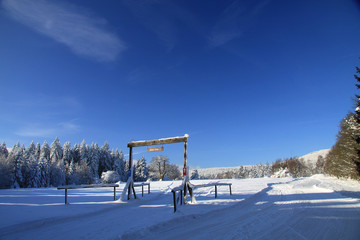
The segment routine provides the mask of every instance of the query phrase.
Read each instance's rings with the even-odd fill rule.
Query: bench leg
[[[183,202],[183,192],[184,191],[180,190],[180,203],[182,206]]]
[[[217,185],[215,185],[215,198],[217,198]]]
[[[114,187],[114,202],[116,199],[116,187]]]
[[[132,187],[134,198],[135,199],[137,199],[134,185],[132,182]]]
[[[150,194],[150,184],[148,184],[148,194]]]
[[[173,195],[174,209],[174,214],[176,211],[176,192],[174,191],[172,191]]]
[[[144,194],[144,185],[142,185],[142,198]]]
[[[231,185],[229,185],[230,193],[231,196],[232,194]]]
[[[67,189],[65,189],[65,204],[68,204],[67,199]]]

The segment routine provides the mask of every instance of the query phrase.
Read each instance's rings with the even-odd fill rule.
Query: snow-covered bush
[[[271,176],[272,177],[277,178],[292,177],[293,177],[292,175],[287,168],[284,169],[282,168],[280,169]]]
[[[101,178],[102,183],[115,183],[119,181],[120,181],[120,175],[115,171],[105,171],[107,172],[103,172]]]

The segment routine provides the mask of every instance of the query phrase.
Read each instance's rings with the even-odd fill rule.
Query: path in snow
[[[253,239],[360,239],[360,199],[347,197],[345,195],[355,195],[350,192],[335,192],[329,189],[323,188],[323,183],[315,177],[296,180],[289,183],[271,185],[262,191],[243,201],[233,206],[205,214],[188,216],[176,219],[144,229],[126,233],[120,239],[124,240],[131,239]]]

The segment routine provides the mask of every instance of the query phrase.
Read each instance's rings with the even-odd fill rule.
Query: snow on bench
[[[147,184],[148,188],[148,194],[150,194],[150,182],[145,182],[141,183],[134,183],[133,186],[136,187],[140,187],[141,185],[142,189],[142,197],[144,194],[144,186],[146,186]]]
[[[67,190],[70,189],[90,188],[94,188],[109,187],[113,187],[114,189],[114,202],[116,198],[116,187],[120,187],[119,186],[118,184],[93,184],[91,185],[69,185],[63,186],[56,188],[59,190],[65,190],[65,204],[68,204],[67,197]]]
[[[215,182],[211,182],[206,184],[193,185],[195,184],[190,184],[190,187],[194,189],[199,188],[210,187],[215,186],[215,198],[217,198],[217,186],[229,186],[230,195],[232,195],[232,192],[231,187],[232,183],[225,183]]]

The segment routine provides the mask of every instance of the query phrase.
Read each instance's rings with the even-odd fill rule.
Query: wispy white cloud
[[[209,38],[209,47],[218,47],[223,45],[229,42],[234,39],[241,37],[244,33],[244,32],[251,24],[255,19],[255,17],[261,13],[263,9],[267,6],[270,0],[265,0],[260,2],[253,6],[247,6],[238,0],[236,0],[233,2],[224,9],[214,27]]]
[[[113,33],[106,29],[108,24],[105,19],[94,16],[83,9],[80,9],[72,5],[66,4],[60,1],[36,0],[3,0],[2,5],[9,15],[21,23],[26,25],[40,33],[45,35],[69,47],[76,54],[94,59],[98,61],[112,61],[116,59],[120,52],[126,49],[125,44]]]
[[[123,4],[127,7],[143,26],[153,32],[166,48],[168,52],[171,52],[179,42],[180,33],[181,33],[179,24],[186,26],[196,32],[200,28],[198,19],[194,14],[174,1],[162,0],[122,0]]]
[[[40,126],[39,124],[28,124],[25,126],[19,129],[15,132],[15,135],[23,137],[53,137],[60,136],[66,134],[73,134],[79,131],[80,130],[80,126],[74,122],[76,121],[74,120],[69,120],[71,121],[61,122],[52,126],[43,126],[45,125]]]

